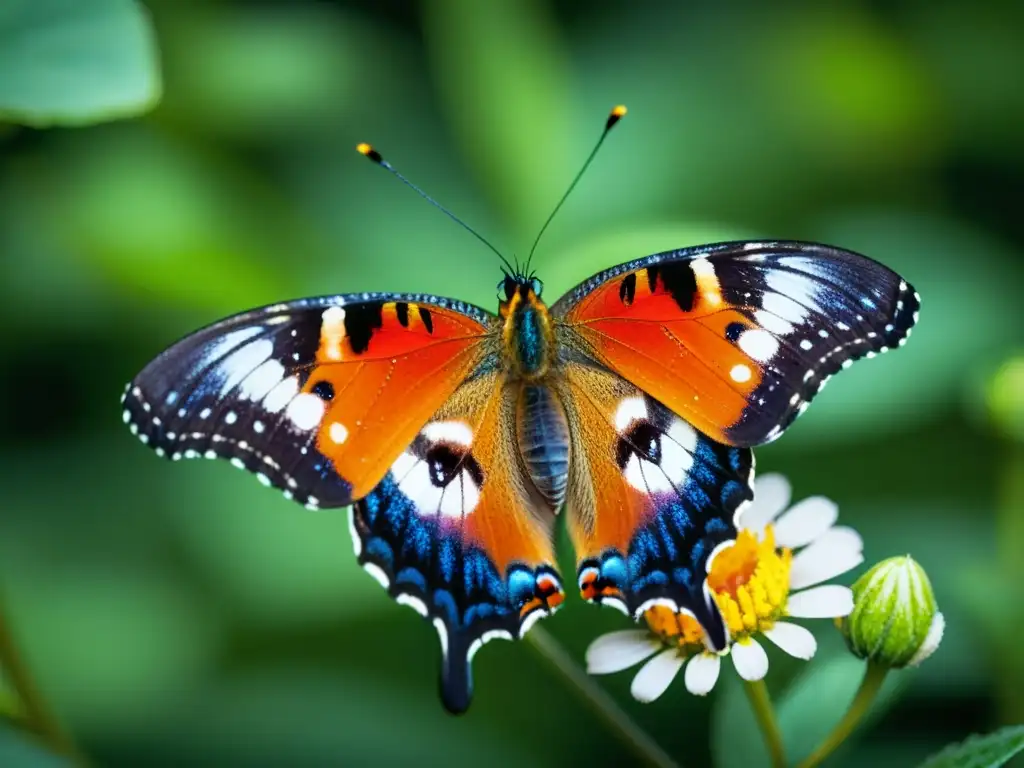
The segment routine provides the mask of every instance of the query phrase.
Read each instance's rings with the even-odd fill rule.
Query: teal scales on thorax
[[[520,379],[517,407],[518,443],[521,457],[535,488],[551,509],[557,510],[564,501],[568,483],[569,437],[568,426],[563,405],[547,382],[550,378],[552,361],[556,359],[555,342],[546,308],[535,291],[523,281],[510,291],[507,302],[503,307],[506,320],[505,345],[513,377]]]
[[[537,375],[543,371],[546,366],[549,351],[547,347],[549,342],[543,327],[542,311],[527,303],[520,306],[514,314],[514,330],[513,337],[515,349],[514,353],[519,364],[519,368],[526,377]]]

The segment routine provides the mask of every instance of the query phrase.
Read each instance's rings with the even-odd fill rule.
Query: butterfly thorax
[[[504,322],[502,337],[505,364],[514,375],[528,381],[539,380],[548,373],[554,352],[555,338],[548,309],[533,286],[540,284],[533,280],[509,278],[506,282],[506,300],[500,303],[499,313]]]

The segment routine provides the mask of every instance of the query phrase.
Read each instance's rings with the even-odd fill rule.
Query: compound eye
[[[517,289],[517,285],[514,279],[509,276],[505,276],[505,278],[497,284],[497,295],[500,301],[510,301],[515,294]]]
[[[540,297],[543,290],[543,284],[540,280],[536,278],[532,278],[530,281],[530,287],[533,292],[536,296]]]

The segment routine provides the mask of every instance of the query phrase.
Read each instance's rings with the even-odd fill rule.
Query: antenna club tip
[[[356,150],[361,154],[365,156],[374,162],[380,164],[382,161],[382,157],[380,154],[371,144],[363,142],[356,145]]]
[[[627,108],[623,105],[616,105],[611,111],[606,122],[605,131],[609,130],[627,114]]]

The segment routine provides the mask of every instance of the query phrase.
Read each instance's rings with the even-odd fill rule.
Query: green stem
[[[569,682],[588,705],[629,747],[644,763],[659,768],[681,768],[680,764],[675,761],[644,731],[627,714],[597,683],[581,669],[564,649],[544,628],[536,626],[525,637],[541,655]]]
[[[888,668],[868,660],[862,682],[847,712],[824,741],[804,760],[799,764],[798,768],[813,768],[821,763],[845,741],[855,729],[869,709],[881,688],[888,672]]]
[[[754,682],[747,681],[744,685],[757,721],[769,751],[772,764],[775,768],[784,768],[786,763],[784,746],[773,707],[764,680]]]
[[[20,701],[24,723],[33,732],[54,752],[70,758],[79,764],[85,764],[69,735],[63,729],[46,702],[22,658],[6,620],[2,602],[0,602],[0,669],[13,688]]]

